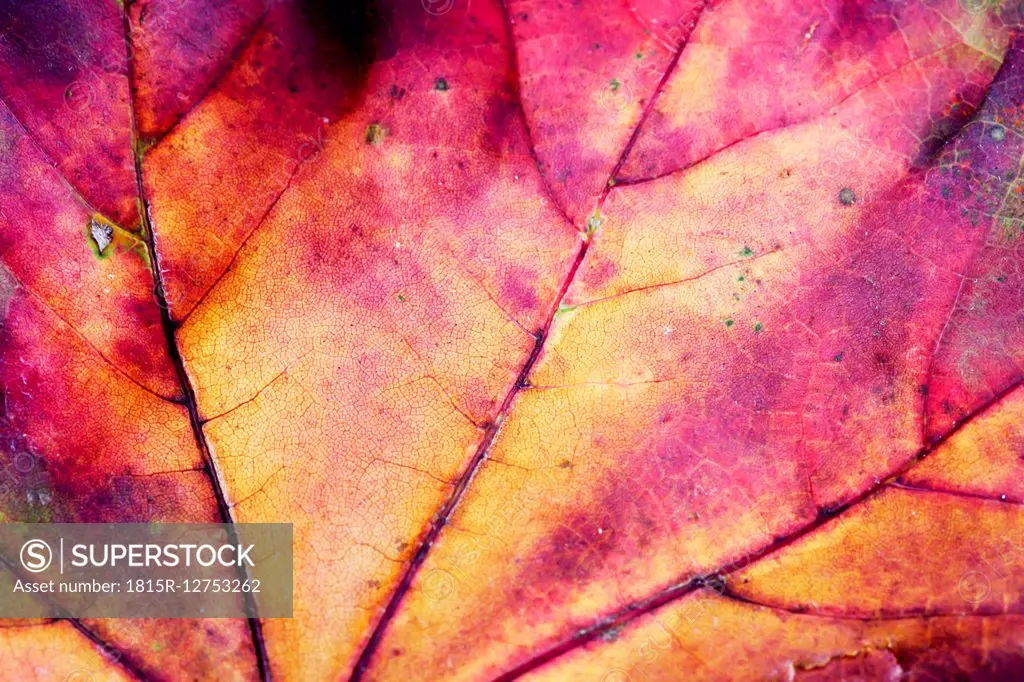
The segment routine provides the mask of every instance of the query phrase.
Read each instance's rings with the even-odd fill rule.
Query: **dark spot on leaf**
[[[449,91],[449,85],[446,79],[442,77],[435,78],[434,87],[435,91]]]
[[[849,206],[854,204],[856,200],[856,196],[853,190],[849,188],[843,188],[839,193],[838,198],[839,202],[845,206]]]
[[[704,587],[711,589],[722,595],[726,590],[726,585],[725,578],[719,574],[714,574],[701,579],[700,582]]]
[[[387,129],[378,123],[375,122],[370,124],[366,129],[365,140],[367,144],[378,145],[383,142],[387,134]]]
[[[343,3],[326,0],[301,0],[300,9],[312,35],[314,60],[318,70],[356,85],[355,91],[361,90],[365,84],[370,65],[393,56],[397,50],[391,32],[391,23],[378,0],[355,0]]]
[[[618,637],[622,630],[622,626],[620,625],[609,628],[605,631],[601,632],[599,636],[601,640],[609,642],[615,641]]]
[[[827,520],[837,515],[842,509],[840,506],[822,506],[817,509],[817,516],[819,520]]]

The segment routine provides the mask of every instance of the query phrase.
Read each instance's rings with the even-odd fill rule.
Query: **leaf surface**
[[[4,512],[6,520],[294,522],[296,618],[258,621],[62,621],[0,626],[6,677],[48,680],[82,670],[113,679],[421,679],[705,677],[709,679],[1009,676],[1021,671],[1019,536],[1024,287],[1020,172],[1024,155],[1024,58],[1020,6],[1010,2],[791,0],[354,3],[77,0],[0,6],[0,187]]]

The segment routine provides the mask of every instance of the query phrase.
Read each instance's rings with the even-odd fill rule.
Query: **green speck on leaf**
[[[748,258],[754,255],[754,251],[748,246],[744,246],[742,250],[739,253],[740,256],[744,258]]]
[[[405,296],[401,294],[398,294],[397,296],[397,300],[400,302],[405,302],[406,300]]]
[[[1000,218],[1000,225],[1006,239],[1014,239],[1021,233],[1021,226],[1020,221],[1011,217],[1005,216]]]
[[[635,55],[635,59],[639,60],[643,59],[643,53],[641,52],[637,52]]]
[[[763,329],[763,324],[759,322],[756,322],[753,326],[753,331],[756,333],[760,333]]]
[[[590,235],[594,234],[597,230],[603,223],[603,219],[597,212],[588,218],[587,223],[587,234]]]
[[[991,139],[995,141],[1000,142],[1004,140],[1006,135],[1006,130],[1001,126],[996,126],[991,129],[990,134]]]
[[[726,327],[730,327],[734,325],[734,320],[730,318],[725,318],[724,323]]]
[[[610,88],[612,92],[617,92],[621,86],[621,82],[617,79],[613,78],[610,83]]]
[[[741,282],[745,281],[745,277],[744,275],[739,275],[737,278],[738,283],[739,282]]]
[[[133,150],[136,156],[141,159],[151,147],[155,144],[155,140],[144,140],[141,138],[136,138],[133,145]]]
[[[557,316],[571,311],[575,309],[576,305],[571,305],[561,304],[556,311],[555,315]]]

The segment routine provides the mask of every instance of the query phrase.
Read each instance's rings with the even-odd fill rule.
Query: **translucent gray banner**
[[[293,596],[292,524],[0,524],[0,618],[234,618],[245,617],[278,618],[292,616]]]

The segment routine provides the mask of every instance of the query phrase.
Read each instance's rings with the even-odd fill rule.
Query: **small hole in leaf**
[[[102,254],[107,247],[113,240],[113,229],[111,225],[103,223],[95,218],[90,221],[90,235],[96,246],[99,254]]]

